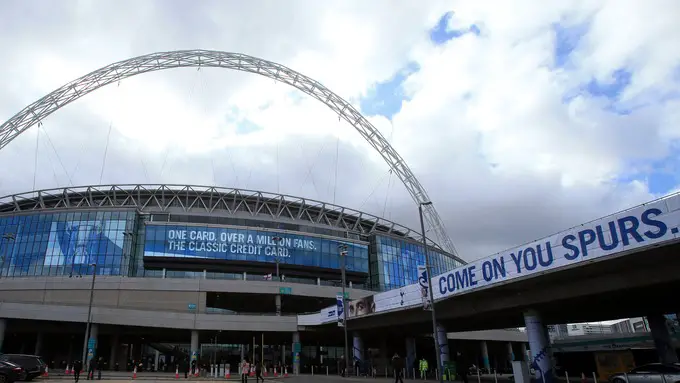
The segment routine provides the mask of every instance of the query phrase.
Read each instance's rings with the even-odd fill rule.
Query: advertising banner
[[[336,309],[338,325],[340,327],[344,327],[344,298],[342,294],[341,293],[336,295]]]
[[[418,265],[418,282],[420,289],[422,299],[423,309],[426,310],[432,310],[432,303],[430,297],[429,291],[428,276],[428,271],[426,265]]]

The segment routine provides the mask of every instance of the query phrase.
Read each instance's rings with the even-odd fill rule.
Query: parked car
[[[680,363],[667,364],[653,363],[637,367],[624,374],[625,373],[614,374],[609,379],[611,383],[673,383],[680,382]]]
[[[0,383],[12,383],[16,381],[22,381],[25,377],[25,373],[23,369],[18,365],[8,361],[0,360]]]
[[[24,371],[25,376],[22,380],[26,381],[30,381],[40,376],[44,373],[46,365],[39,356],[34,355],[16,354],[0,354],[0,361],[8,361],[20,366]]]

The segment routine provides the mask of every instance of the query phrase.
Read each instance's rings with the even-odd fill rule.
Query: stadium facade
[[[281,362],[291,365],[334,361],[342,352],[342,332],[333,326],[325,332],[307,331],[295,321],[298,314],[318,311],[334,303],[340,288],[341,267],[345,267],[349,300],[367,297],[374,292],[397,288],[417,282],[417,266],[425,263],[421,233],[379,217],[332,204],[302,198],[246,190],[177,185],[116,185],[80,187],[35,191],[0,198],[0,349],[5,352],[38,352],[56,366],[81,357],[88,314],[93,322],[89,349],[113,368],[123,368],[133,360],[162,365],[186,354],[193,359],[234,362],[246,354],[270,363]],[[428,240],[433,273],[437,274],[457,267],[463,262]],[[340,246],[346,251],[346,257],[340,257]]]

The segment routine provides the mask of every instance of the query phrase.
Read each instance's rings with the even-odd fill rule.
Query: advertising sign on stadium
[[[435,300],[510,281],[514,279],[538,274],[569,265],[573,265],[655,244],[672,241],[679,238],[680,214],[680,194],[600,219],[562,232],[549,237],[472,262],[432,278],[433,291]],[[376,312],[383,312],[399,308],[423,304],[420,284],[413,284],[402,288],[376,294],[374,298]]]

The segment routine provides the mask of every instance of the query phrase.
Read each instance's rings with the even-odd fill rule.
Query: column
[[[158,371],[159,366],[160,354],[159,350],[155,350],[155,358],[154,367],[154,371]]]
[[[321,285],[321,280],[318,276],[317,279],[317,285],[321,286],[319,285]]]
[[[192,330],[191,333],[191,341],[190,345],[191,349],[191,357],[190,361],[195,361],[198,359],[199,339],[199,334],[197,330]]]
[[[286,365],[286,348],[285,344],[283,345],[281,345],[281,364],[282,366]]]
[[[294,334],[293,332],[293,338],[292,342],[293,342],[292,348],[293,354],[293,372],[295,375],[299,374],[300,368],[300,351],[301,347],[300,342],[300,337],[299,332],[295,332]]]
[[[88,347],[86,359],[86,362],[83,367],[86,371],[88,364],[89,366],[89,361],[96,357],[97,353],[98,331],[98,324],[94,323],[90,323],[90,332],[88,342]],[[89,351],[92,350],[92,352]]]
[[[353,361],[357,361],[358,360],[362,361],[364,360],[363,356],[363,352],[364,348],[363,341],[360,335],[360,334],[355,332],[353,336]]]
[[[278,316],[282,315],[281,314],[281,296],[282,295],[278,294],[275,296],[276,314]]]
[[[416,342],[415,338],[405,338],[406,356],[406,366],[408,373],[412,373],[412,369],[414,368],[417,356],[416,351]]]
[[[510,364],[515,360],[515,357],[512,342],[508,342],[507,344],[508,350],[508,356]]]
[[[665,364],[678,363],[678,357],[673,347],[666,322],[666,317],[661,314],[653,314],[647,316],[647,321],[648,321],[651,333],[660,362]]]
[[[116,369],[115,368],[115,364],[117,361],[119,346],[119,335],[117,334],[113,334],[111,340],[111,347],[109,363],[109,368],[112,370]]]
[[[440,350],[441,363],[443,365],[449,361],[449,349],[446,329],[440,324],[437,324],[437,334]],[[439,366],[439,370],[441,371],[441,366]]]
[[[522,355],[521,357],[521,361],[526,361],[527,359],[527,347],[526,349],[527,344],[523,342],[521,344],[521,351]]]
[[[528,336],[532,357],[529,363],[537,372],[537,378],[542,377],[542,383],[554,383],[554,375],[550,358],[549,344],[546,340],[548,339],[545,328],[539,315],[536,311],[531,310],[524,313],[526,331]]]
[[[42,332],[38,332],[37,334],[35,347],[34,354],[40,356],[42,349],[43,338],[43,334]]]
[[[488,346],[486,341],[481,341],[480,345],[482,357],[483,365],[487,372],[490,372],[491,370],[490,362],[489,357],[488,350]]]
[[[6,327],[6,320],[2,318],[0,318],[0,351],[2,351],[2,349],[4,338]]]

